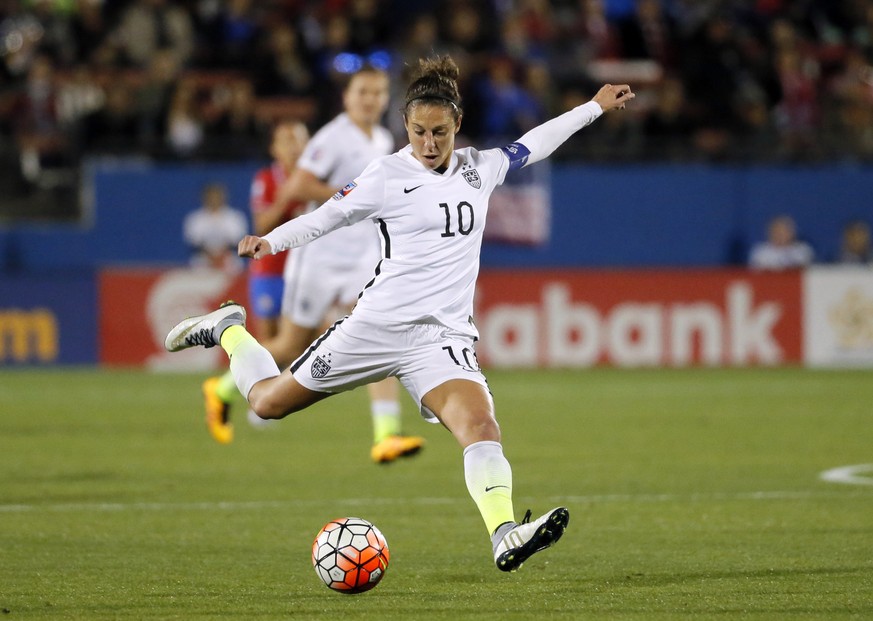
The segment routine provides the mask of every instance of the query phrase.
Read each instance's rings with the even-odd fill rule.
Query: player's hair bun
[[[461,100],[457,83],[460,73],[458,66],[450,56],[445,55],[419,60],[419,66],[413,75],[413,79],[407,90],[405,101],[405,110],[418,101],[433,104],[441,103],[452,107],[456,119],[461,115]]]
[[[413,82],[425,77],[432,77],[437,78],[444,77],[456,83],[460,75],[460,71],[454,60],[448,55],[426,58],[419,59],[419,66],[413,77]]]

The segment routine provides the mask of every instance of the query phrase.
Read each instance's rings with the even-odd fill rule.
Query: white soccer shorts
[[[396,376],[417,404],[424,419],[433,423],[439,422],[433,413],[422,405],[421,400],[430,390],[452,379],[465,379],[481,384],[487,389],[487,382],[479,367],[474,350],[473,338],[456,332],[442,325],[426,323],[416,324],[379,324],[359,318],[352,314],[337,322],[312,344],[310,348],[291,365],[291,371],[298,382],[305,387],[317,392],[338,393],[379,381],[390,376]]]

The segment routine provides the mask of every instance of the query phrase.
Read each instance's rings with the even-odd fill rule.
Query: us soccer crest
[[[321,356],[316,357],[311,366],[311,374],[313,378],[318,379],[325,377],[331,368],[329,361],[325,361]]]
[[[480,178],[476,169],[471,169],[462,173],[464,178],[473,188],[477,189],[481,189],[481,182]]]

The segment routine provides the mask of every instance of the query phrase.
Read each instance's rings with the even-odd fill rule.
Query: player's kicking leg
[[[246,314],[243,307],[233,302],[226,302],[217,310],[210,313],[185,319],[170,331],[165,342],[166,350],[173,352],[196,346],[211,347],[219,344],[229,356],[231,369],[238,388],[258,415],[263,418],[281,418],[292,412],[302,409],[330,395],[313,391],[299,385],[290,373],[281,374],[271,354],[263,347],[245,329]]]

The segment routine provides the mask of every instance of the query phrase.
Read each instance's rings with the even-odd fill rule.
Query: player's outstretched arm
[[[576,132],[590,124],[605,112],[618,108],[624,108],[625,104],[635,97],[629,85],[615,85],[607,84],[602,87],[590,101],[544,123],[532,129],[512,144],[503,148],[510,160],[510,169],[528,165],[546,158]]]

